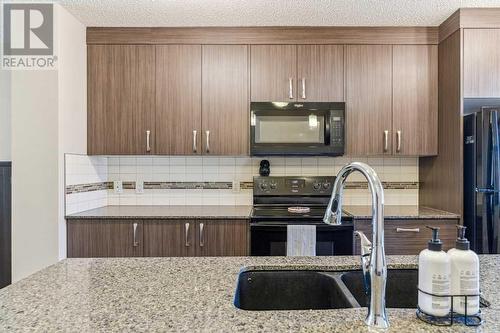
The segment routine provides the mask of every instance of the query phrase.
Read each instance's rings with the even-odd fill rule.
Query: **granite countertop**
[[[114,258],[92,259],[66,259],[10,286],[0,290],[0,332],[143,332],[148,331],[205,332],[369,332],[363,321],[367,313],[367,308],[351,309],[300,311],[245,311],[234,308],[233,299],[238,274],[241,269],[286,269],[341,270],[359,268],[359,257],[352,257],[192,257],[188,258]],[[481,256],[481,288],[491,307],[482,309],[484,324],[478,329],[463,326],[441,327],[426,324],[416,318],[415,309],[388,309],[390,324],[389,332],[500,332],[500,255]],[[414,256],[388,256],[389,268],[414,268],[418,258]]]
[[[206,205],[204,206],[107,206],[78,213],[67,215],[65,219],[142,219],[185,219],[198,218],[215,219],[219,218],[236,219],[246,219],[250,217],[253,206],[212,206]],[[386,219],[458,219],[459,215],[427,207],[419,206],[396,206],[386,205],[384,208],[384,214]],[[353,206],[347,205],[343,207],[344,213],[349,216],[362,219],[371,218],[371,206]]]
[[[214,206],[207,205],[203,206],[107,206],[78,213],[66,216],[66,219],[80,219],[84,218],[89,219],[136,219],[140,218],[149,219],[187,219],[194,218],[215,219],[219,218],[236,219],[248,219],[252,210],[252,206]]]
[[[384,205],[384,218],[389,219],[459,219],[460,215],[424,206],[408,205]],[[353,217],[363,219],[372,217],[372,210],[371,206],[361,206],[347,205],[343,207],[344,213]]]

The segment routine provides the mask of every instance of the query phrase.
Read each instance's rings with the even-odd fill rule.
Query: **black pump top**
[[[439,227],[425,226],[428,228],[432,230],[432,238],[428,243],[428,249],[432,251],[436,251],[438,252],[442,250],[442,242],[439,238],[439,232],[440,228]]]
[[[465,232],[466,228],[465,226],[457,225],[457,237],[456,244],[455,248],[457,249],[466,251],[470,249],[470,243],[465,237]]]

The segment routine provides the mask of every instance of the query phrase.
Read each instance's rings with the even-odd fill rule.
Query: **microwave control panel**
[[[330,142],[331,146],[336,147],[344,147],[344,128],[345,124],[344,111],[342,110],[330,110]]]

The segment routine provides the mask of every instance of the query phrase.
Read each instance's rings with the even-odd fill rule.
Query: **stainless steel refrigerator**
[[[500,253],[500,240],[499,236],[500,218],[500,99],[464,99],[464,106],[464,224],[467,228],[467,235],[471,243],[471,248],[478,253]]]

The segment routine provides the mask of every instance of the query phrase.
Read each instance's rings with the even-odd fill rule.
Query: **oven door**
[[[286,256],[287,242],[287,225],[282,223],[261,223],[251,223],[250,229],[251,231],[251,256]],[[321,223],[316,224],[316,256],[353,255],[353,225],[330,226]]]
[[[251,138],[251,153],[253,156],[270,155],[328,155],[333,156],[342,155],[344,151],[343,138],[343,112],[338,110],[342,114],[336,115],[336,110],[302,110],[252,110],[251,115],[251,126],[250,130]]]

